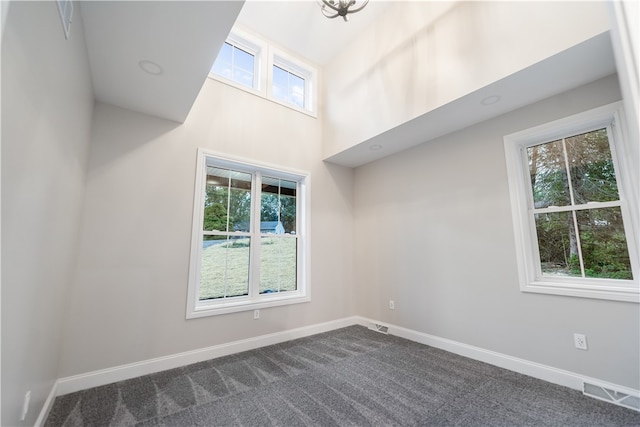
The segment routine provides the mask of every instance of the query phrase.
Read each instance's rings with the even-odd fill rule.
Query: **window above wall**
[[[275,45],[241,30],[234,28],[219,52],[208,76],[215,79],[309,115],[316,116],[317,70],[301,59],[288,54],[278,49]]]
[[[624,143],[620,122],[622,115],[620,104],[616,103],[531,129],[505,136],[504,140],[513,215],[521,290],[525,291],[626,301],[640,302],[638,254],[634,218],[631,210],[637,203],[630,199],[632,183],[625,168]]]

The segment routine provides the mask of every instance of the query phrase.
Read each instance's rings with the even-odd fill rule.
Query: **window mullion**
[[[260,252],[261,240],[260,231],[261,219],[260,215],[261,209],[261,200],[262,174],[258,171],[253,174],[252,196],[251,227],[251,241],[250,264],[249,292],[251,299],[259,295],[260,273]]]
[[[582,249],[575,207],[575,202],[570,166],[568,156],[568,151],[566,145],[566,138],[562,138],[563,153],[567,178],[567,182],[569,191],[571,207],[572,219],[578,253],[581,275],[584,279],[585,273]]]

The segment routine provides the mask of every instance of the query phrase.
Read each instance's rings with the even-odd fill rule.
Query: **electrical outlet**
[[[583,350],[588,350],[587,341],[586,335],[574,333],[574,340],[575,348]]]
[[[254,317],[253,315],[254,320],[260,318],[260,311],[261,310],[258,309],[254,310]]]
[[[24,421],[28,412],[29,408],[31,393],[31,391],[28,391],[25,395],[23,403],[22,412],[21,416],[20,421]]]
[[[389,309],[394,310],[395,308],[395,304],[393,300],[389,300]]]

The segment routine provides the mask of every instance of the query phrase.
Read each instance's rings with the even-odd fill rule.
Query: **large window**
[[[638,301],[638,260],[632,220],[624,190],[632,182],[625,182],[622,162],[618,155],[622,152],[621,136],[618,130],[616,106],[612,105],[505,137],[507,158],[522,289],[528,291],[631,301]]]
[[[188,311],[187,318],[308,301],[308,285],[305,275],[305,226],[306,174],[228,160],[212,155],[201,149],[198,154],[197,188],[195,196]]]

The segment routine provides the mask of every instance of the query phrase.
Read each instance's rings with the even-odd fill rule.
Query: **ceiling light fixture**
[[[146,60],[142,60],[138,62],[139,67],[145,72],[152,75],[159,75],[163,74],[163,70],[161,66],[156,63],[152,61]]]
[[[322,13],[328,18],[334,19],[339,16],[343,17],[344,21],[348,22],[348,14],[358,12],[366,6],[369,1],[370,0],[318,0],[317,1],[321,8]],[[355,9],[349,9],[354,5]]]
[[[500,101],[501,99],[502,98],[498,95],[491,95],[493,96],[489,96],[481,100],[481,104],[485,106],[491,105],[496,103]]]

